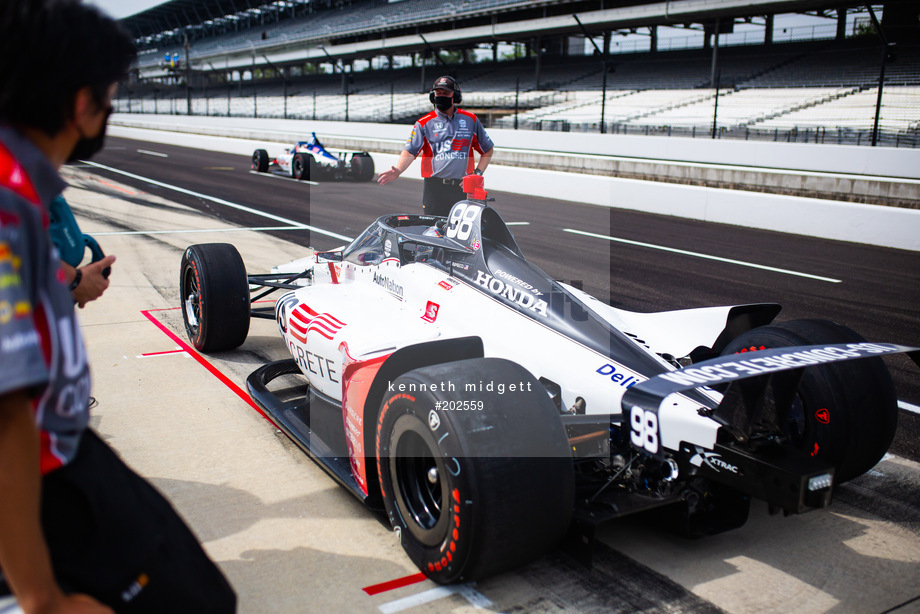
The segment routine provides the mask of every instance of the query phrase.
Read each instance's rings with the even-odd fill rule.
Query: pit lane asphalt
[[[519,223],[511,228],[526,257],[559,280],[582,281],[585,290],[617,307],[641,312],[774,301],[784,307],[778,319],[821,318],[845,324],[871,340],[920,346],[920,252],[877,247],[545,199],[495,192],[493,205],[507,222]],[[304,185],[286,177],[252,174],[246,157],[111,137],[105,150],[94,160],[100,164],[353,238],[378,216],[399,211],[418,212],[421,188],[417,181],[402,179],[381,187],[375,183],[331,182]],[[240,226],[263,227],[279,224],[269,219],[98,168],[94,172],[174,200]],[[904,355],[886,359],[900,400],[920,409],[920,369]],[[916,460],[920,459],[920,414],[902,410],[892,452]],[[326,250],[341,245],[342,240],[306,230],[268,231],[289,241]],[[841,280],[836,283],[661,250],[651,245]],[[627,243],[571,233],[565,229],[592,233],[637,243]],[[571,188],[578,191],[576,175]]]

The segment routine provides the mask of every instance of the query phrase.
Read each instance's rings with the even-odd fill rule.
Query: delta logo
[[[597,373],[604,376],[609,376],[610,380],[620,386],[625,388],[629,388],[642,381],[631,375],[627,375],[622,372],[620,368],[610,363],[606,363],[595,371]]]

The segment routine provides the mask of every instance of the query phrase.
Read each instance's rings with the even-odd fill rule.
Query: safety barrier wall
[[[582,134],[556,135],[534,132],[490,130],[497,145],[494,167],[487,174],[487,188],[731,224],[920,251],[920,151],[906,149],[738,142],[667,139]],[[250,155],[256,146],[272,150],[316,133],[328,147],[368,150],[373,154],[377,170],[392,165],[409,133],[410,126],[263,119],[119,115],[113,117],[112,135]],[[746,173],[767,176],[791,186],[810,181],[877,189],[886,188],[906,204],[885,206],[757,191],[663,182],[613,176],[613,172],[585,172],[585,166],[614,162],[661,166],[666,174],[678,169],[692,169],[725,177]],[[415,164],[405,176],[418,177],[419,164]],[[530,163],[535,160],[544,166],[533,168]],[[176,133],[189,134],[182,139]]]
[[[499,146],[497,151],[521,149],[529,151],[616,156],[638,159],[732,165],[803,172],[822,172],[920,179],[920,151],[898,148],[879,147],[875,148],[796,143],[775,143],[672,138],[668,139],[652,139],[641,136],[579,133],[550,133],[535,131],[492,129],[488,132]],[[403,125],[297,120],[158,115],[119,114],[113,117],[115,123],[128,126],[186,131],[190,130],[250,138],[257,134],[265,134],[282,142],[299,138],[308,138],[312,131],[329,141],[343,137],[359,138],[362,142],[401,147],[408,135],[411,126]],[[361,149],[375,149],[368,144]]]

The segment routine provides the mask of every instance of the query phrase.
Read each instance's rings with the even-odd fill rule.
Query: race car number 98
[[[659,450],[659,434],[658,429],[659,425],[657,413],[650,411],[646,411],[638,406],[633,406],[630,411],[630,418],[631,430],[630,435],[632,444],[639,449],[643,449],[651,454],[657,454]]]
[[[457,204],[451,211],[448,228],[446,234],[447,238],[454,238],[461,241],[466,241],[469,239],[473,229],[473,223],[482,208],[476,205],[468,204]]]

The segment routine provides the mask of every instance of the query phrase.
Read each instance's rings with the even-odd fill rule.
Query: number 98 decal
[[[630,420],[631,430],[630,434],[631,442],[637,449],[644,450],[650,454],[658,454],[659,450],[659,428],[658,415],[653,411],[646,411],[637,406],[633,406],[630,411]]]
[[[447,238],[454,238],[460,241],[468,241],[473,230],[474,226],[474,222],[481,211],[483,207],[467,203],[458,203],[452,210],[450,214],[449,223],[446,233]]]

